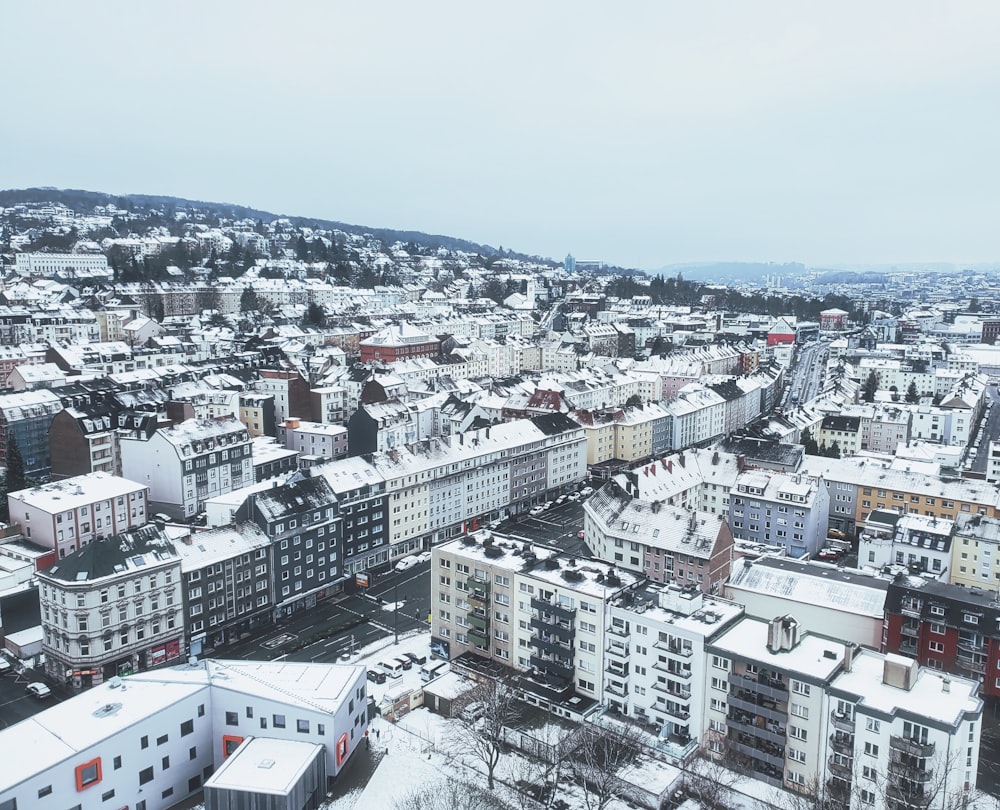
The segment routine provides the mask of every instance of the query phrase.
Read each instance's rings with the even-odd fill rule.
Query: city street
[[[516,540],[541,543],[553,546],[572,554],[589,557],[590,553],[582,539],[577,536],[583,527],[584,515],[581,501],[568,501],[561,505],[554,506],[536,517],[525,515],[503,522],[496,532]]]
[[[1000,408],[996,407],[1000,395],[996,385],[988,385],[986,389],[987,398],[992,407],[985,412],[985,416],[976,427],[977,433],[970,444],[968,465],[972,471],[985,474],[989,455],[989,445],[991,441],[996,441],[1000,436]]]

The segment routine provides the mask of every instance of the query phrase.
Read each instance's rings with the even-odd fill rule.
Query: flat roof
[[[245,740],[233,754],[229,756],[205,783],[204,787],[283,795],[289,794],[307,767],[318,757],[323,757],[324,745],[293,740],[251,737]]]
[[[733,656],[762,663],[769,668],[822,681],[829,679],[841,666],[845,650],[845,643],[802,631],[798,643],[792,649],[772,652],[767,646],[770,623],[745,616],[711,644],[712,648]]]

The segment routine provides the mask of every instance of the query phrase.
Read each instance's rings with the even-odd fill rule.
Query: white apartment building
[[[35,544],[55,550],[63,558],[94,540],[118,534],[147,523],[149,511],[149,486],[103,472],[95,472],[41,485],[8,494],[8,506],[11,521],[20,524],[23,535]]]
[[[705,646],[743,616],[743,608],[737,604],[704,595],[697,587],[672,585],[660,586],[649,583],[610,601],[604,663],[605,701],[612,710],[645,723],[676,756],[684,757],[704,738],[705,701]]]
[[[976,682],[920,667],[912,658],[864,650],[846,659],[843,670],[827,688],[828,707],[817,722],[828,749],[824,755],[825,777],[821,783],[831,798],[840,798],[852,810],[891,810],[914,807],[942,810],[962,806],[976,786],[983,705]]]
[[[726,400],[714,391],[693,382],[683,387],[678,393],[677,398],[666,403],[664,407],[672,416],[672,423],[670,449],[678,450],[722,436],[725,430]]]
[[[112,275],[106,256],[102,253],[92,254],[38,253],[20,252],[15,255],[15,270],[18,274],[33,277],[74,277],[110,280]]]
[[[200,792],[205,781],[251,737],[323,745],[326,775],[335,778],[362,744],[367,726],[366,670],[364,666],[282,662],[204,661],[112,680],[0,731],[0,758],[19,766],[0,769],[0,806],[6,810],[63,810],[68,807],[132,808],[136,810],[165,810]]]
[[[127,675],[167,663],[185,655],[181,564],[172,544],[159,527],[149,525],[93,542],[43,570],[37,571],[46,671],[50,678],[80,688],[99,684],[115,675]]]
[[[604,698],[603,666],[609,601],[637,585],[637,578],[601,563],[579,559],[546,547],[519,543],[485,531],[435,546],[432,552],[432,646],[453,659],[466,653],[498,661],[525,674],[522,684],[531,696],[528,700],[548,708],[552,705],[566,706],[574,694],[600,703]]]
[[[286,449],[297,451],[301,455],[316,456],[331,460],[346,457],[348,453],[348,429],[340,425],[315,422],[297,419],[286,419],[284,432]]]
[[[479,523],[521,512],[584,479],[586,472],[586,439],[581,427],[563,415],[557,414],[510,422],[376,453],[372,463],[383,478],[389,498],[390,538],[393,556],[452,537]]]
[[[123,475],[149,486],[151,508],[177,519],[192,518],[202,510],[206,500],[240,488],[254,481],[251,444],[246,426],[233,415],[210,420],[188,420],[172,427],[157,430],[150,436],[122,435],[120,441]]]

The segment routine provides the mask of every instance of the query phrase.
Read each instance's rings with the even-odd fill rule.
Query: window
[[[790,706],[790,713],[794,716],[804,719],[808,719],[808,708],[802,705],[793,702]]]
[[[189,719],[181,723],[180,728],[180,735],[183,736],[193,733],[193,720]]]
[[[297,722],[297,733],[309,733],[310,729],[310,724],[308,720],[299,719]]]
[[[164,744],[169,741],[168,740],[168,735],[163,735],[157,738],[157,745],[159,746]]]
[[[164,756],[161,760],[161,766],[164,771],[170,768],[169,756]]]
[[[791,682],[792,692],[806,696],[810,695],[810,685],[806,683],[799,681],[793,679]]]
[[[112,789],[102,794],[102,801],[108,801],[115,796],[115,791],[116,790]]]
[[[233,726],[238,725],[238,713],[233,711],[226,711],[226,725]]]
[[[281,714],[274,714],[272,717],[272,724],[274,728],[285,728],[285,715]]]
[[[149,747],[149,743],[148,736],[142,735],[140,742],[140,748],[144,749]]]
[[[162,791],[161,796],[161,798],[166,798],[170,797],[173,793],[173,788],[171,787]]]
[[[154,777],[154,771],[152,765],[140,771],[139,776],[139,784],[142,785],[152,781]]]
[[[189,748],[189,760],[195,760],[197,757],[197,746]]]
[[[52,789],[51,784],[47,786],[43,787],[38,790],[38,798],[42,798],[52,793]]]
[[[928,645],[930,652],[939,653],[944,653],[944,646],[941,642],[933,641],[929,641]]]
[[[77,766],[75,770],[76,776],[76,787],[79,792],[101,781],[102,775],[101,759],[99,757]]]
[[[726,658],[714,655],[712,657],[712,665],[713,667],[725,670],[729,670],[730,664],[730,660]]]
[[[878,757],[879,753],[879,745],[869,742],[865,742],[864,753],[869,756]]]
[[[788,751],[788,755],[789,759],[796,762],[803,763],[806,761],[806,755],[805,751],[797,750],[799,749],[789,748]]]
[[[878,733],[880,730],[880,721],[876,719],[872,718],[866,718],[866,730],[871,732]]]
[[[116,770],[121,768],[122,762],[121,756],[115,756],[113,760],[113,768]]]
[[[803,741],[807,741],[807,729],[798,726],[788,725],[788,737]]]

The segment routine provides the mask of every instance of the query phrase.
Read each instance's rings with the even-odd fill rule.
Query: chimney
[[[681,452],[678,457],[678,461],[683,468],[685,465],[685,456],[683,452]]]
[[[798,622],[790,614],[782,617],[775,617],[769,624],[767,648],[771,653],[790,651],[796,647],[799,641],[800,629]]]
[[[844,672],[852,672],[854,652],[855,652],[854,645],[849,642],[845,643],[844,658]]]
[[[950,686],[951,682],[950,678],[944,677],[942,680],[942,693],[950,693]]]

